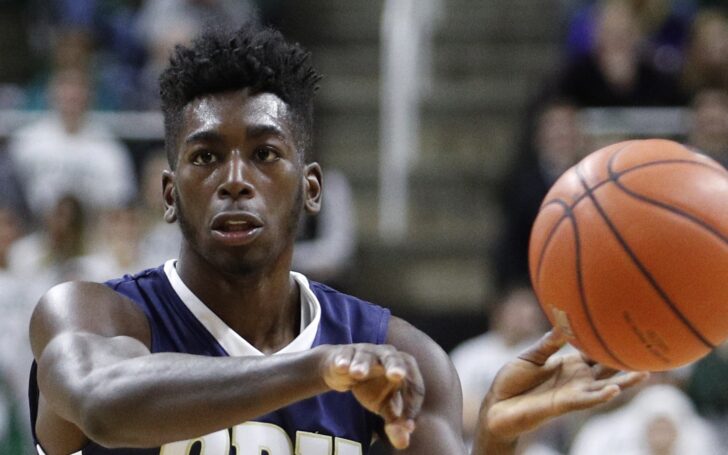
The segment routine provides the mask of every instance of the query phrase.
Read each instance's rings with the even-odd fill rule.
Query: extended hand
[[[356,344],[352,345],[331,346],[331,352],[327,355],[322,366],[322,376],[328,386],[337,391],[351,391],[359,402],[367,409],[383,417],[385,424],[385,431],[392,445],[398,449],[406,448],[409,444],[410,435],[415,428],[414,421],[421,408],[424,397],[424,383],[416,362],[412,356],[387,345]]]
[[[590,362],[578,354],[551,357],[564,345],[565,341],[561,333],[555,330],[548,333],[518,358],[502,368],[493,383],[481,411],[481,424],[486,425],[485,432],[501,440],[513,440],[520,434],[536,427],[548,419],[571,411],[589,408],[608,401],[618,395],[622,389],[636,384],[647,378],[647,373],[630,373],[620,374],[615,370]]]

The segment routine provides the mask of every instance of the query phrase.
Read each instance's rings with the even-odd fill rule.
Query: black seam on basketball
[[[652,287],[673,312],[693,334],[697,338],[705,345],[711,349],[716,347],[700,333],[676,306],[665,292],[659,285],[656,280],[645,266],[639,260],[635,254],[613,224],[597,200],[592,189],[588,187],[579,167],[577,167],[576,172],[577,176],[591,201],[615,238],[620,244],[634,264]]]
[[[723,170],[698,161],[679,159],[673,160],[661,160],[638,164],[631,168],[628,168],[614,173],[619,177],[638,170],[655,165],[678,164],[689,164],[701,166],[717,172],[720,174],[726,174]],[[595,184],[590,190],[594,191],[606,184],[614,181],[610,176],[608,178]],[[573,201],[570,207],[573,209],[578,203],[589,195],[585,192]],[[544,202],[540,208],[539,212],[547,205],[556,200],[549,200],[548,202]],[[610,157],[609,164],[611,167],[611,162],[622,149],[620,150]]]
[[[566,202],[560,199],[552,199],[542,207],[553,204],[561,205],[564,209],[564,215],[556,222],[545,240],[539,255],[538,263],[536,268],[535,283],[540,283],[540,276],[541,268],[545,254],[545,252],[550,242],[561,223],[561,222],[570,217],[572,209]]]
[[[715,172],[719,174],[723,177],[728,177],[728,172],[721,168],[717,168],[707,163],[693,160],[683,159],[673,159],[669,160],[660,160],[643,163],[633,166],[633,167],[624,169],[615,173],[619,175],[623,175],[643,168],[655,165],[680,164],[687,164],[700,166]],[[608,160],[608,165],[611,170],[611,165],[616,157],[616,153]],[[602,183],[608,183],[608,179]]]
[[[592,331],[603,348],[606,353],[618,364],[625,369],[635,370],[624,363],[610,348],[600,333],[594,322],[586,297],[581,266],[581,245],[578,226],[576,219],[570,209],[568,217],[572,224],[574,235],[576,262],[576,269],[578,288],[581,306]]]
[[[677,207],[649,197],[634,191],[628,188],[618,180],[624,173],[615,172],[612,168],[612,160],[610,159],[607,166],[610,178],[614,182],[616,186],[628,195],[636,199],[663,209],[668,211],[674,214],[685,218],[701,227],[717,237],[724,243],[728,245],[728,235],[724,234],[714,227],[704,221],[685,211]]]
[[[543,203],[539,210],[539,212],[553,203],[560,203],[568,211],[555,224],[555,228],[568,216],[567,213],[574,209],[581,201],[589,196],[589,191],[593,192],[605,185],[611,182],[615,183],[622,189],[622,185],[617,181],[620,177],[627,174],[656,164],[660,165],[669,164],[692,164],[702,166],[715,171],[720,172],[720,170],[705,163],[682,159],[676,160],[663,160],[640,164],[630,168],[617,172],[613,171],[612,167],[612,163],[616,156],[622,149],[620,149],[611,156],[608,162],[608,167],[609,177],[590,188],[586,186],[585,180],[579,177],[583,187],[588,189],[584,193],[577,198],[569,205],[561,199],[553,199]],[[719,236],[724,242],[726,237],[716,229],[696,219],[693,220],[702,225],[708,230]],[[679,214],[691,219],[689,214],[681,212]],[[660,205],[659,201],[654,201],[656,205]]]

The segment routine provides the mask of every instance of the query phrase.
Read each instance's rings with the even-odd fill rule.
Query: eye
[[[278,160],[280,156],[276,150],[270,147],[261,147],[256,149],[254,155],[257,160],[263,162],[273,162]]]
[[[199,165],[206,165],[211,164],[217,161],[217,157],[211,152],[207,150],[202,150],[195,153],[192,159],[192,164]]]

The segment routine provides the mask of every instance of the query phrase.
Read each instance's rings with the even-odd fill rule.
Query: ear
[[[163,200],[165,209],[164,218],[167,223],[174,223],[177,219],[175,204],[174,183],[175,173],[169,170],[164,170],[162,175],[163,195]]]
[[[321,167],[317,162],[311,162],[313,163],[306,164],[304,170],[304,194],[305,198],[304,203],[304,208],[307,214],[316,215],[320,210],[322,197],[322,182],[323,180]]]

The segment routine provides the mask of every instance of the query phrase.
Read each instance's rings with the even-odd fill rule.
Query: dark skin
[[[150,329],[145,316],[135,304],[101,284],[74,282],[53,287],[40,301],[31,320],[30,333],[41,393],[36,433],[47,455],[75,453],[92,440],[108,447],[152,447],[225,429],[297,401],[331,390],[352,391],[362,405],[385,418],[385,439],[404,454],[466,453],[461,440],[461,400],[458,378],[446,354],[423,333],[396,317],[390,321],[387,345],[318,346],[302,353],[270,356],[216,358],[173,353],[150,353]],[[296,338],[300,322],[299,289],[289,275],[295,232],[295,221],[301,212],[317,213],[321,201],[322,173],[317,163],[303,163],[286,104],[272,93],[251,95],[242,90],[200,97],[185,107],[177,167],[162,177],[167,221],[178,220],[185,234],[176,268],[182,280],[216,315],[266,355],[278,351]],[[554,416],[609,400],[622,388],[642,380],[642,375],[611,376],[615,373],[591,366],[580,357],[550,357],[565,342],[559,333],[553,333],[503,370],[485,401],[473,454],[512,454],[517,436]],[[244,315],[259,314],[255,320]]]

